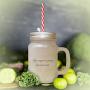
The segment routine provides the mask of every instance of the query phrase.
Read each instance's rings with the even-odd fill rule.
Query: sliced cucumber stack
[[[16,73],[14,69],[8,68],[4,68],[0,70],[0,83],[2,84],[6,84],[13,83],[15,81],[16,77]]]

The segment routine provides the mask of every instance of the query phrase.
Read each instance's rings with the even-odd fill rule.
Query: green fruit
[[[66,78],[67,83],[71,85],[76,83],[77,79],[77,76],[73,73],[68,73],[64,75],[65,80]]]
[[[90,70],[86,68],[86,67],[90,68],[90,64],[89,66],[90,60],[90,34],[85,33],[81,33],[77,35],[69,42],[69,44],[67,46],[68,50],[69,49],[71,56],[71,66],[75,68],[77,71],[81,71],[90,73]]]
[[[63,63],[59,60],[57,60],[57,67],[60,67],[62,64]]]
[[[26,66],[28,66],[28,61],[25,61],[24,64]]]
[[[67,81],[63,78],[56,78],[53,83],[54,87],[57,89],[65,89],[67,86]]]
[[[67,45],[69,46],[67,46],[70,51],[72,58],[78,59],[79,60],[83,60],[90,61],[90,35],[89,34],[81,33],[79,34],[73,38],[69,44]]]
[[[3,68],[5,69],[1,69],[0,72],[0,83],[5,84],[13,83],[15,81],[16,77],[16,73],[13,69],[9,68]]]
[[[75,71],[71,68],[69,68],[67,72],[67,73],[71,73],[75,74]]]

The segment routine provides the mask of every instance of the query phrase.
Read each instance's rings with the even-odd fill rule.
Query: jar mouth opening
[[[33,39],[56,39],[56,33],[52,32],[31,32],[30,34],[30,38]]]

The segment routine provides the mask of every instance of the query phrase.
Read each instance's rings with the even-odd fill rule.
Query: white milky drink
[[[52,83],[55,78],[60,74],[65,74],[67,70],[70,66],[70,57],[69,53],[67,49],[62,47],[61,48],[56,45],[56,35],[55,33],[43,32],[34,32],[30,33],[30,40],[31,42],[28,47],[28,55],[29,65],[28,70],[36,74],[40,79],[41,83]],[[67,62],[65,70],[61,71],[58,71],[57,67],[56,62],[58,59],[58,51],[64,51],[66,54],[66,64]]]

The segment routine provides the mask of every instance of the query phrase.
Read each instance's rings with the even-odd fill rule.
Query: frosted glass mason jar
[[[28,70],[36,74],[40,79],[41,83],[52,83],[55,78],[59,75],[62,75],[66,73],[70,66],[70,56],[69,52],[66,48],[62,47],[58,47],[56,44],[56,35],[55,33],[43,32],[34,32],[30,33],[30,40],[31,42],[28,47],[28,57],[29,63]],[[58,70],[57,67],[57,63],[56,63],[58,59],[58,52],[61,52],[59,51],[64,51],[66,54],[66,68],[63,70]]]

